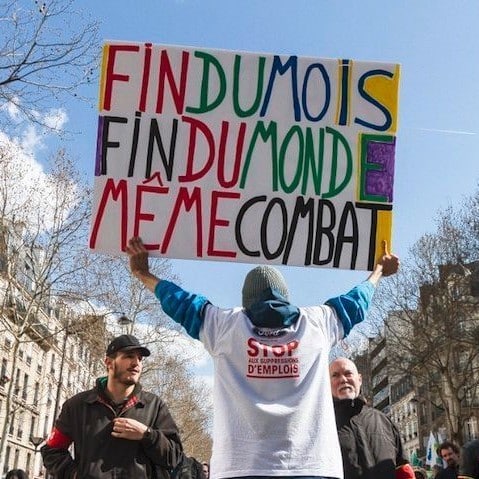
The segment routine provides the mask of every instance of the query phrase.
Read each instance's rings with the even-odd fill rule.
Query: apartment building
[[[9,420],[6,430],[2,474],[12,468],[24,468],[31,478],[42,477],[41,461],[38,449],[42,442],[48,435],[65,399],[82,390],[90,388],[103,370],[101,358],[80,335],[70,333],[61,320],[52,313],[45,322],[43,330],[31,331],[19,340],[5,328],[0,333],[0,431],[4,431],[7,416]]]
[[[93,385],[95,378],[103,372],[102,360],[106,338],[105,316],[89,316],[76,312],[75,308],[60,301],[51,295],[47,284],[37,286],[33,272],[38,262],[42,261],[42,251],[31,248],[22,248],[21,237],[24,228],[0,228],[0,472],[1,478],[11,468],[20,468],[26,470],[30,478],[44,477],[39,448],[50,432],[54,421],[65,399],[76,393]]]
[[[433,283],[422,285],[420,291],[418,309],[391,312],[385,323],[383,333],[377,337],[370,339],[366,354],[368,359],[362,359],[363,365],[369,365],[370,387],[370,396],[373,406],[389,415],[400,431],[405,449],[410,458],[416,457],[424,460],[431,430],[441,437],[463,442],[479,437],[479,357],[474,341],[474,335],[479,326],[479,261],[463,265],[446,265],[439,267],[437,280]],[[407,354],[414,355],[415,371],[402,371],[398,363],[407,359]],[[398,358],[397,349],[402,344],[408,347]],[[436,370],[430,367],[429,360],[432,355],[437,366]],[[452,429],[447,415],[456,421],[456,430]],[[426,351],[423,355],[416,353]]]

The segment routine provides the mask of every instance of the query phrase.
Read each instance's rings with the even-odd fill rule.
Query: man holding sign
[[[375,288],[381,277],[397,273],[400,260],[385,249],[369,278],[344,295],[328,300],[325,305],[299,308],[289,303],[287,286],[280,272],[271,266],[259,266],[250,271],[245,279],[242,292],[243,302],[242,307],[225,309],[214,306],[203,296],[186,292],[175,284],[158,278],[149,272],[147,249],[140,238],[131,238],[126,249],[130,259],[131,273],[159,298],[164,312],[184,327],[189,335],[200,340],[213,359],[215,372],[214,392],[215,410],[211,467],[211,479],[221,479],[243,477],[343,477],[341,454],[338,441],[328,371],[328,357],[331,347],[346,336],[354,325],[362,321],[371,301]]]

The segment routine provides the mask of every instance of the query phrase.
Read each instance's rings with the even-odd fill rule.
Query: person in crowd
[[[479,440],[475,439],[465,443],[461,448],[460,457],[459,477],[473,479],[479,479]]]
[[[341,449],[344,473],[344,479],[367,479],[414,478],[414,471],[405,458],[400,434],[393,422],[382,412],[367,405],[365,398],[361,394],[362,377],[354,362],[341,356],[330,363],[330,379],[339,441]]]
[[[438,473],[443,470],[443,468],[442,466],[438,464],[433,464],[431,468],[432,474],[431,473],[432,479],[435,479]]]
[[[209,463],[207,462],[202,462],[202,466],[204,477],[205,475],[205,479],[209,479]]]
[[[191,456],[187,456],[184,454],[181,461],[172,472],[171,470],[170,479],[207,479],[204,473],[203,463],[200,462],[195,458]]]
[[[413,469],[414,471],[415,479],[428,479],[428,475],[426,470],[420,467],[414,467]]]
[[[5,477],[5,479],[28,479],[28,475],[27,474],[24,470],[20,469],[13,469],[9,471],[8,471]]]
[[[143,390],[139,381],[143,366],[143,358],[150,355],[150,351],[131,335],[122,335],[113,339],[107,347],[105,361],[107,376],[98,379],[94,388],[80,393],[67,400],[46,443],[41,449],[45,468],[49,473],[58,478],[93,478],[98,479],[120,477],[139,479],[166,478],[182,457],[182,449],[178,429],[166,405],[157,395]],[[73,442],[74,448],[74,460],[68,449]]]
[[[289,293],[284,278],[278,270],[268,265],[259,266],[250,271],[245,278],[242,291],[242,307],[227,309],[214,306],[203,296],[187,292],[172,282],[158,278],[150,272],[147,246],[138,238],[130,238],[126,250],[130,259],[131,273],[157,296],[165,313],[184,327],[189,335],[200,340],[213,359],[215,375],[214,390],[213,446],[210,475],[212,479],[222,479],[253,476],[276,477],[342,477],[342,463],[337,435],[335,431],[334,414],[328,375],[328,356],[331,347],[348,334],[355,324],[363,320],[380,277],[395,274],[399,266],[399,259],[385,251],[367,280],[343,295],[329,300],[325,305],[298,308],[289,302]]]
[[[436,479],[456,479],[458,475],[459,467],[460,448],[454,443],[449,441],[444,441],[438,446],[437,451],[438,456],[442,458],[447,465],[444,469],[440,471],[436,477]]]

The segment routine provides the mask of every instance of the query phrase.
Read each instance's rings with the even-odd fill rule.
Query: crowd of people
[[[241,307],[226,309],[215,306],[204,296],[188,292],[172,282],[158,278],[150,272],[148,249],[139,238],[131,238],[127,248],[131,272],[158,298],[165,313],[182,326],[191,337],[201,341],[213,360],[215,377],[214,386],[213,446],[211,463],[201,463],[192,457],[191,468],[182,446],[178,428],[161,398],[143,389],[139,381],[144,359],[151,352],[132,335],[122,335],[112,340],[105,353],[106,377],[98,379],[95,388],[78,394],[65,402],[51,434],[41,450],[45,467],[56,478],[98,479],[116,477],[182,479],[187,477],[212,479],[261,478],[414,479],[417,475],[405,457],[399,432],[387,416],[369,406],[361,393],[362,378],[354,363],[346,358],[338,358],[329,364],[330,349],[364,319],[380,278],[397,273],[400,259],[386,251],[388,245],[369,277],[350,291],[327,301],[323,306],[298,307],[290,303],[288,287],[281,273],[271,266],[258,266],[248,273],[243,283]],[[439,474],[437,479],[453,479]]]

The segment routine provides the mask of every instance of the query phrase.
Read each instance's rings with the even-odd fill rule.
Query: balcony
[[[47,353],[52,347],[54,343],[54,339],[49,329],[44,325],[40,323],[33,323],[28,325],[25,331],[28,336],[35,342]]]

